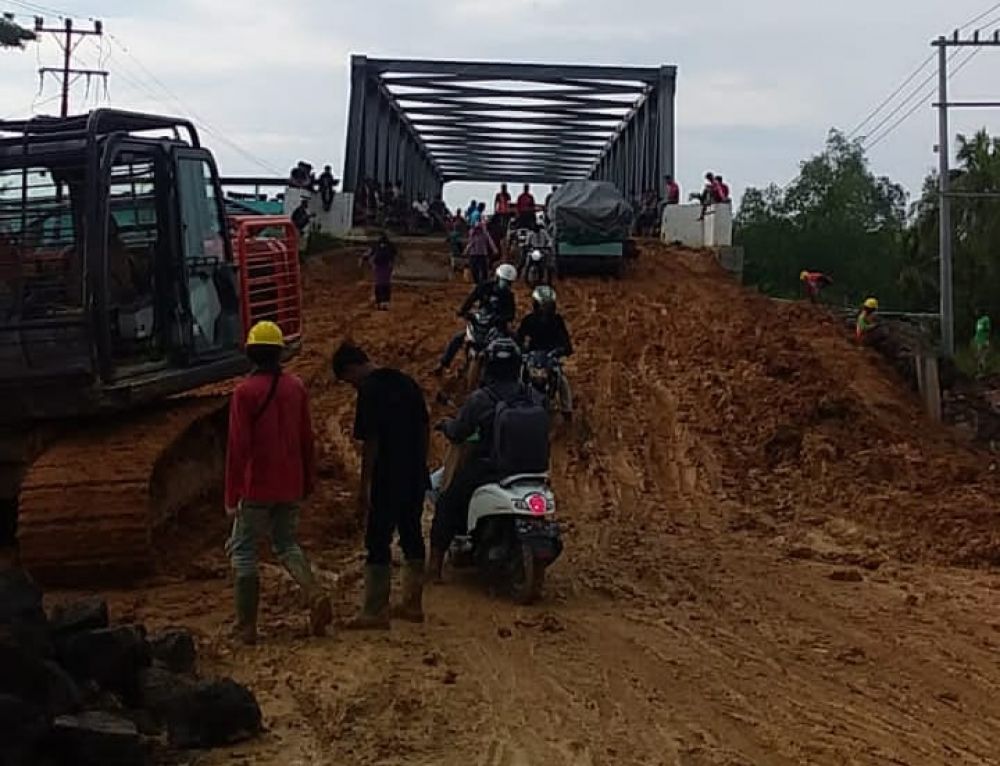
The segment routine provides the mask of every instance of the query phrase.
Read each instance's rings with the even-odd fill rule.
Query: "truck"
[[[596,270],[611,273],[619,277],[624,273],[626,251],[634,214],[632,207],[611,182],[576,180],[563,184],[552,194],[548,211],[552,237],[555,243],[557,273],[561,276],[569,271]]]

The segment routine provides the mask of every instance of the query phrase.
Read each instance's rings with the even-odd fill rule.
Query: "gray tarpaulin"
[[[629,237],[633,215],[632,207],[612,183],[604,181],[587,181],[579,180],[566,182],[557,189],[550,201],[549,216],[554,225],[557,240],[571,244],[581,245],[624,240]]]

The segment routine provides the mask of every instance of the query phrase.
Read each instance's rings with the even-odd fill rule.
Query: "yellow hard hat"
[[[800,273],[799,277],[800,281],[804,281],[808,278],[809,274],[808,272],[804,270]]]
[[[250,330],[247,338],[246,345],[272,346],[283,347],[285,345],[282,331],[278,325],[271,321],[261,321],[253,325]]]
[[[870,297],[864,301],[863,307],[870,310],[878,310],[879,306],[878,300],[874,297]]]

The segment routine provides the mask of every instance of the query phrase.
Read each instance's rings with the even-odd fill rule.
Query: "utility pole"
[[[994,32],[991,37],[981,39],[978,29],[971,36],[963,39],[957,29],[951,37],[940,36],[930,44],[938,49],[939,89],[939,102],[933,105],[939,109],[939,177],[940,317],[943,353],[949,357],[954,356],[955,346],[953,291],[953,248],[954,238],[951,203],[954,197],[998,197],[994,193],[974,194],[955,193],[951,190],[949,110],[955,108],[971,109],[1000,107],[1000,103],[983,101],[948,101],[948,79],[949,49],[970,48],[974,49],[1000,48],[1000,30]],[[957,66],[953,75],[970,60],[971,56]]]
[[[78,43],[73,42],[75,37],[95,36],[99,37],[103,35],[103,23],[99,20],[95,20],[93,30],[74,29],[72,19],[66,19],[63,28],[50,28],[45,26],[44,19],[35,17],[35,33],[51,33],[55,36],[63,51],[64,57],[62,68],[42,67],[38,71],[42,78],[47,74],[61,75],[62,88],[61,117],[69,116],[69,94],[71,83],[70,76],[100,77],[106,82],[109,73],[105,70],[85,69],[71,67],[73,53]]]
[[[939,169],[939,249],[940,318],[943,353],[950,359],[954,354],[953,264],[950,183],[950,150],[951,146],[948,107],[948,50],[944,36],[937,40],[939,63],[939,139],[938,143]]]

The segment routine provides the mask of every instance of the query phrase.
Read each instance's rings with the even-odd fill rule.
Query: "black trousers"
[[[477,286],[489,280],[489,260],[487,255],[469,255],[469,267],[473,280]]]
[[[332,206],[334,195],[334,190],[325,188],[321,190],[321,199],[324,212],[329,212]]]
[[[380,493],[373,487],[373,506],[368,516],[365,543],[367,551],[367,564],[372,565],[387,565],[391,563],[391,545],[394,533],[398,530],[400,546],[407,561],[424,561],[426,554],[425,544],[422,536],[421,521],[423,506],[423,493],[415,491],[407,493]]]
[[[391,284],[380,284],[376,283],[374,286],[374,296],[375,302],[379,304],[384,303],[389,303],[391,299]]]
[[[444,353],[440,361],[440,365],[445,368],[449,367],[455,357],[461,349],[465,339],[466,331],[462,330],[454,335],[447,345]]]
[[[431,529],[431,544],[433,549],[443,551],[448,548],[456,534],[467,532],[468,506],[476,489],[483,485],[495,480],[496,474],[489,462],[472,458],[459,468],[445,492],[438,498]]]

